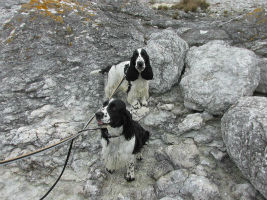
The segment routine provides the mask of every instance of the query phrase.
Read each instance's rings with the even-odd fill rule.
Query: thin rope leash
[[[67,157],[64,164],[63,168],[59,176],[55,182],[50,188],[44,196],[39,199],[42,200],[51,192],[58,182],[63,174],[67,165],[71,152],[72,146],[75,138],[76,138],[84,132],[90,130],[97,130],[102,128],[96,128],[86,129],[87,126],[91,123],[95,116],[95,112],[91,118],[90,118],[81,131],[80,131],[76,134],[68,137],[55,144],[39,149],[33,152],[27,153],[17,157],[1,161],[0,162],[0,166],[6,164],[31,156],[36,154],[50,149],[63,144],[71,140],[70,146],[68,152]],[[110,99],[111,99],[123,82],[125,80],[126,76],[124,76],[116,88],[112,93],[109,98]]]
[[[97,128],[87,129],[85,128],[91,123],[95,116],[95,114],[93,114],[93,115],[87,122],[81,131],[78,132],[78,133],[65,138],[62,140],[56,143],[43,148],[41,148],[35,151],[28,153],[12,158],[6,160],[0,161],[0,166],[6,164],[8,164],[14,161],[15,161],[31,156],[56,147],[61,145],[71,140],[76,138],[82,134],[84,132],[90,130],[97,130],[101,128]],[[125,75],[118,85],[115,90],[114,90],[109,98],[110,100],[112,97],[116,92],[121,85],[124,80],[125,80]]]

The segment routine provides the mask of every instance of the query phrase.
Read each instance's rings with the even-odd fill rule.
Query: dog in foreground
[[[124,81],[119,88],[123,92],[127,93],[127,100],[133,107],[137,109],[142,106],[147,106],[147,100],[149,97],[149,85],[148,81],[153,79],[153,72],[150,63],[149,55],[147,53],[144,49],[138,49],[134,51],[130,61],[126,61],[113,66],[109,66],[103,69],[99,70],[92,71],[91,74],[103,74],[108,73],[108,78],[107,83],[105,89],[105,95],[108,99],[124,76],[126,76],[126,81]]]
[[[142,158],[141,150],[149,138],[149,132],[144,129],[139,123],[133,120],[131,114],[126,108],[126,106],[124,102],[118,99],[111,99],[111,100],[104,102],[101,110],[96,113],[96,118],[98,125],[103,127],[101,130],[101,134],[102,154],[105,166],[107,171],[111,173],[116,169],[126,166],[127,170],[126,169],[125,179],[128,181],[133,181],[135,178],[134,173],[135,163],[136,159],[141,160]]]

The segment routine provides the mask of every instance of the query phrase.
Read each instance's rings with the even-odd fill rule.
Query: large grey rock
[[[264,58],[260,60],[260,81],[258,86],[256,90],[257,92],[264,93],[266,94],[267,92],[267,58]]]
[[[251,51],[244,49],[230,46],[226,43],[222,41],[212,41],[200,47],[192,47],[188,52],[186,58],[186,71],[180,83],[184,96],[184,103],[187,108],[198,110],[205,110],[211,114],[220,115],[241,97],[244,96],[248,96],[252,95],[259,82],[260,71],[257,56]]]
[[[154,78],[150,84],[151,91],[155,93],[161,93],[169,90],[176,82],[177,84],[184,66],[184,61],[185,55],[188,49],[187,43],[182,39],[172,30],[165,30],[160,32],[152,34],[147,42],[146,50],[147,50],[151,60],[151,64],[153,69],[154,74]]]
[[[223,139],[227,148],[228,153],[238,167],[244,175],[244,176],[248,178],[255,188],[258,190],[267,198],[267,153],[266,148],[267,142],[267,99],[264,97],[243,97],[233,106],[227,111],[223,117],[221,124]]]

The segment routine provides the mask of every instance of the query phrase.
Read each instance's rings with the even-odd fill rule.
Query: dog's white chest
[[[132,89],[135,94],[136,92],[136,96],[141,97],[143,97],[146,92],[148,89],[148,81],[144,79],[139,75],[139,78],[136,80],[132,82],[131,81],[132,86],[131,91]]]
[[[107,168],[112,169],[117,169],[121,167],[125,166],[126,163],[133,154],[132,154],[134,149],[135,143],[135,136],[129,140],[125,140],[124,136],[118,136],[120,137],[110,138],[108,143],[104,138],[101,139],[102,149],[102,156],[105,164]]]

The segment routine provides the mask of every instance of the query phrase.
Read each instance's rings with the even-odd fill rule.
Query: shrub
[[[178,9],[186,11],[184,12],[190,12],[188,11],[195,12],[196,12],[198,7],[199,7],[203,10],[206,10],[209,6],[209,4],[205,1],[207,0],[182,0],[182,1],[178,3],[173,5],[171,8],[174,9]]]

